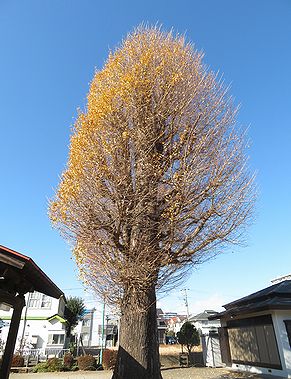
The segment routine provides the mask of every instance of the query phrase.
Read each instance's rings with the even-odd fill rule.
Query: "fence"
[[[61,358],[65,355],[64,354],[70,351],[69,349],[55,348],[46,348],[44,349],[25,349],[22,351],[22,355],[25,356],[30,355],[28,356],[41,357],[49,357],[47,358],[54,357]]]

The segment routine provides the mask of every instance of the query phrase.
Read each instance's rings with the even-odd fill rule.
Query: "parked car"
[[[177,341],[176,337],[170,336],[166,336],[166,344],[176,344],[177,342]]]

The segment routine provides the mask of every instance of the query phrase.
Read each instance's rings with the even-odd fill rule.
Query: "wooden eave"
[[[54,298],[59,298],[64,295],[63,293],[51,280],[36,264],[30,257],[26,256],[4,246],[0,245],[0,289],[5,290],[11,293],[16,292],[24,294],[27,292],[37,291]]]

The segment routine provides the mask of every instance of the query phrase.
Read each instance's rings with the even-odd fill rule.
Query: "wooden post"
[[[9,377],[9,373],[11,365],[14,349],[18,332],[21,316],[22,310],[25,304],[24,295],[19,295],[14,299],[15,301],[13,308],[14,308],[11,320],[9,331],[3,356],[0,375],[0,379],[6,379]]]

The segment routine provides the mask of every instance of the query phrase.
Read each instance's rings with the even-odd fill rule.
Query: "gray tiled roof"
[[[209,317],[217,314],[219,312],[217,312],[213,310],[204,310],[203,312],[196,315],[191,316],[188,320],[191,322],[206,320],[208,320]]]
[[[227,316],[232,316],[249,313],[267,310],[284,309],[291,309],[291,280],[287,280],[282,282],[275,284],[264,289],[224,305],[225,311],[211,317],[211,319],[220,318]]]

